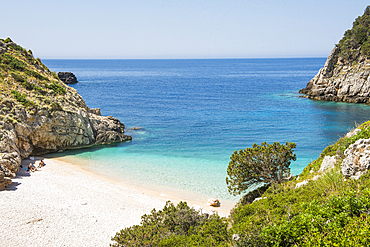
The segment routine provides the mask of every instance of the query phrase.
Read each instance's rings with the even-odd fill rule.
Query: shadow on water
[[[77,155],[83,153],[92,153],[97,152],[103,149],[120,147],[124,147],[127,146],[132,145],[132,141],[125,141],[125,142],[109,144],[101,145],[96,145],[89,147],[85,147],[76,149],[72,149],[66,150],[62,152],[51,153],[47,154],[44,155],[45,158],[60,158],[71,155]]]

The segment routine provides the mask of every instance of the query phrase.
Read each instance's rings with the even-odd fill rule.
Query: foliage
[[[369,58],[370,56],[370,41],[369,37],[370,31],[370,6],[368,6],[365,11],[363,15],[358,17],[353,23],[353,27],[345,32],[343,37],[340,41],[338,45],[340,49],[340,56],[344,61],[351,62],[359,57],[359,55],[363,55]]]
[[[65,88],[57,83],[57,82],[54,81],[49,84],[46,84],[46,87],[53,90],[55,94],[64,95],[66,91],[65,92]]]
[[[202,214],[189,207],[186,202],[181,202],[175,207],[169,200],[163,209],[158,211],[153,209],[150,215],[146,215],[142,216],[142,220],[140,225],[136,225],[122,230],[111,239],[116,243],[111,246],[184,246],[188,245],[192,246],[196,245],[201,246],[221,246],[227,243],[229,239],[227,228],[227,224],[225,220],[216,215],[212,215]]]
[[[33,70],[27,70],[26,69],[25,74],[29,76],[34,77],[37,79],[42,80],[46,80],[46,81],[50,80],[46,77],[45,77]]]
[[[340,138],[337,142],[325,148],[318,159],[308,164],[304,169],[301,175],[299,176],[302,178],[307,178],[309,175],[311,171],[318,171],[325,156],[333,156],[338,155],[336,156],[340,158],[338,162],[341,162],[344,156],[344,152],[349,146],[357,141],[357,140],[362,139],[369,139],[370,137],[370,121],[367,122],[363,123],[362,125],[357,128],[361,130],[361,131],[355,135],[351,137],[344,137]]]
[[[370,221],[368,214],[370,206],[369,190],[365,190],[362,195],[358,196],[355,191],[347,190],[344,195],[335,196],[331,196],[327,202],[323,203],[316,200],[302,204],[303,211],[299,214],[278,224],[265,227],[261,234],[266,241],[272,246],[287,246],[300,245],[317,246],[324,243],[328,246],[338,246],[338,244],[344,244],[341,246],[354,246],[350,245],[351,241],[358,244],[359,237],[357,232],[350,227],[358,221],[365,226],[361,231],[361,235],[366,237],[359,240],[363,243],[367,243],[370,239],[370,226],[367,225]]]
[[[265,142],[260,145],[253,144],[252,148],[248,148],[236,151],[232,154],[227,170],[228,178],[226,178],[226,184],[227,182],[229,192],[234,195],[239,194],[249,189],[254,186],[257,186],[261,184],[280,183],[284,181],[290,174],[290,168],[289,168],[291,160],[296,160],[296,156],[293,152],[293,148],[297,147],[295,143],[288,142],[284,145],[277,142],[270,144]]]
[[[26,68],[26,64],[22,61],[21,61],[13,56],[10,55],[5,53],[6,54],[3,54],[1,59],[1,63],[7,65],[12,69],[20,71],[22,71]]]
[[[34,105],[34,103],[32,101],[28,100],[26,95],[20,93],[14,90],[11,90],[11,92],[14,96],[16,100],[26,107],[29,107],[30,105]]]

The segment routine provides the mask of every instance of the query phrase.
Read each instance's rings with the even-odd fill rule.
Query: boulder
[[[370,167],[370,139],[360,139],[346,149],[344,153],[345,158],[341,165],[341,171],[345,178],[351,178],[356,179],[360,178],[364,174],[365,174]]]
[[[257,197],[259,198],[255,198],[253,202],[259,201],[260,200],[268,198],[266,197]]]
[[[308,184],[309,181],[307,180],[305,180],[296,184],[295,189],[296,189]]]
[[[334,168],[335,166],[336,160],[335,156],[325,156],[323,161],[319,170],[320,173],[322,173],[326,171]]]
[[[345,137],[349,138],[356,135],[360,132],[361,132],[361,129],[355,129],[347,133]]]
[[[78,81],[75,75],[71,72],[58,72],[58,78],[62,81],[67,84],[73,84],[78,82]]]
[[[215,207],[219,207],[220,205],[220,203],[218,199],[216,198],[210,198],[209,200],[208,198],[207,205]]]

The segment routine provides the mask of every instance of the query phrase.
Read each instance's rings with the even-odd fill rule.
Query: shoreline
[[[147,190],[142,188],[138,188],[126,183],[114,181],[73,164],[62,161],[57,158],[44,158],[46,165],[39,171],[29,173],[24,170],[31,160],[27,159],[22,161],[22,165],[16,177],[12,179],[13,183],[0,193],[0,209],[2,213],[0,224],[2,231],[0,242],[5,246],[81,246],[81,244],[89,246],[107,246],[111,243],[111,238],[122,229],[140,224],[141,216],[150,213],[153,208],[159,210],[163,208],[168,199],[176,205],[181,199],[166,191]],[[185,200],[191,208],[195,204],[203,208],[202,212],[217,211],[220,216],[227,216],[230,211],[223,205],[219,208],[214,208],[196,201]]]
[[[239,200],[233,201],[220,198],[220,207],[212,207],[207,205],[207,200],[213,197],[207,195],[183,189],[174,188],[166,186],[157,185],[149,184],[140,184],[127,180],[123,180],[116,177],[112,177],[108,175],[104,175],[92,170],[85,166],[80,164],[77,159],[72,161],[67,158],[63,157],[53,157],[51,158],[47,158],[81,172],[87,175],[92,176],[117,185],[133,189],[145,194],[161,200],[167,201],[169,200],[175,204],[181,201],[186,201],[189,206],[192,207],[197,208],[201,207],[203,213],[212,213],[212,210],[216,212],[221,216],[226,217],[230,214],[230,210],[234,207]]]

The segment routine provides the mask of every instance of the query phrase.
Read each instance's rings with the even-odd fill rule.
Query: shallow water
[[[109,146],[63,152],[63,157],[100,174],[131,182],[140,186],[165,186],[230,200],[237,200],[228,194],[225,181],[228,162],[233,151],[248,147],[255,143],[280,141],[284,143],[288,140],[297,144],[295,151],[298,160],[291,164],[292,174],[299,174],[308,163],[317,158],[321,151],[355,126],[369,119],[370,107],[366,105],[315,101],[300,97],[298,93],[325,63],[326,58],[301,58],[297,59],[255,59],[157,60],[47,60],[43,61],[50,69],[56,71],[72,71],[77,77],[80,83],[72,85],[83,97],[90,108],[101,108],[102,115],[114,115],[126,125],[126,133],[133,136],[133,141]],[[144,128],[139,130],[129,130],[136,125]]]

